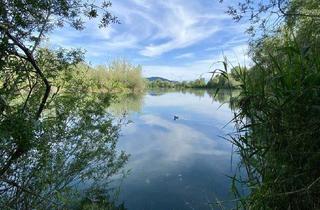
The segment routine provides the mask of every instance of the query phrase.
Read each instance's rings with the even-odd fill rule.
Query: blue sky
[[[106,64],[117,58],[125,58],[135,64],[141,64],[143,69],[143,75],[147,77],[152,76],[159,76],[175,80],[190,80],[198,78],[201,75],[207,78],[211,76],[205,73],[213,69],[221,67],[221,63],[215,63],[222,60],[225,55],[234,66],[238,63],[244,64],[248,64],[249,60],[246,54],[248,46],[247,43],[248,38],[244,31],[247,27],[245,23],[235,23],[229,15],[225,14],[228,1],[222,4],[215,0],[114,0],[111,12],[119,18],[121,24],[112,25],[104,29],[99,29],[96,20],[89,21],[86,25],[86,29],[82,31],[77,31],[69,27],[58,29],[49,35],[49,43],[67,48],[81,48],[86,50],[86,60],[93,65]]]

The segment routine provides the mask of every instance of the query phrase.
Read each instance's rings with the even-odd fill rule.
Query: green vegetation
[[[178,89],[191,88],[196,88],[213,89],[222,88],[220,89],[230,88],[234,89],[238,88],[239,84],[240,84],[239,79],[237,79],[233,78],[234,74],[230,73],[231,74],[225,73],[227,74],[214,74],[211,79],[207,82],[206,82],[204,78],[200,78],[192,81],[184,81],[180,82],[174,81],[158,80],[150,81],[149,80],[147,84],[149,88],[174,88]]]
[[[0,209],[73,209],[73,200],[78,200],[85,196],[79,192],[84,190],[97,189],[107,189],[111,176],[122,174],[122,168],[129,157],[116,149],[120,127],[106,111],[112,99],[112,95],[104,93],[91,93],[92,84],[81,69],[74,67],[82,61],[83,55],[81,51],[77,50],[69,51],[64,49],[56,50],[40,49],[39,46],[44,36],[56,27],[65,24],[71,24],[76,29],[82,29],[84,25],[82,18],[101,18],[100,26],[103,27],[118,20],[107,11],[111,4],[93,5],[94,1],[85,2],[74,0],[42,1],[44,0],[24,1],[1,1],[0,8],[1,13],[0,20],[0,82]],[[97,209],[100,202],[106,202],[107,196],[97,196],[95,202],[86,202],[80,209]],[[119,209],[110,200],[110,205],[100,209]]]
[[[207,88],[224,89],[235,89],[239,88],[240,84],[241,84],[240,79],[237,74],[238,70],[243,68],[239,66],[235,66],[237,67],[233,67],[230,72],[223,72],[215,74],[208,82],[206,85]]]
[[[105,2],[96,6],[95,1],[67,0],[48,1],[44,0],[1,0],[0,9],[0,145],[0,208],[12,209],[124,209],[123,205],[116,205],[109,189],[110,178],[116,175],[124,175],[122,169],[128,159],[128,155],[116,150],[120,127],[108,111],[113,109],[116,114],[128,109],[139,110],[142,102],[140,97],[129,99],[125,107],[110,105],[116,94],[142,93],[146,85],[141,75],[141,67],[133,65],[124,60],[116,60],[108,66],[91,67],[83,63],[83,53],[78,50],[53,50],[39,47],[44,37],[54,29],[68,24],[76,30],[83,29],[85,20],[99,18],[99,27],[105,27],[111,23],[118,23],[118,19],[109,12],[110,2]],[[265,0],[260,2],[245,0],[240,0],[237,8],[231,6],[228,11],[237,21],[249,17],[252,26],[248,30],[252,36],[251,47],[251,55],[254,65],[249,68],[238,66],[229,71],[225,62],[226,69],[215,75],[207,82],[202,78],[188,82],[174,82],[157,80],[147,83],[148,87],[157,87],[183,89],[188,88],[239,88],[240,93],[236,100],[231,100],[236,108],[234,122],[238,131],[230,136],[230,141],[237,146],[241,160],[238,173],[234,177],[233,191],[238,198],[237,207],[241,209],[320,209],[320,47],[320,0]],[[224,101],[228,98],[225,93],[220,93],[219,100]],[[243,186],[249,192],[244,195],[240,192]],[[192,91],[200,97],[205,91]],[[139,99],[139,103],[131,103],[134,99]]]
[[[76,68],[86,69],[87,77],[92,79],[93,85],[93,91],[100,91],[112,93],[142,93],[145,89],[145,81],[142,76],[141,70],[141,66],[135,66],[131,64],[127,61],[123,59],[114,60],[110,65],[106,66],[98,66],[95,68],[90,67],[86,65],[80,65]]]
[[[158,79],[153,81],[148,81],[148,84],[147,84],[149,88],[157,88],[155,87],[162,88],[204,88],[206,87],[206,83],[204,78],[202,78],[192,81],[187,81],[179,82],[175,81],[163,80]]]
[[[109,94],[91,92],[92,84],[85,76],[84,72],[74,67],[78,59],[72,59],[72,63],[64,62],[65,54],[60,60],[61,52],[56,53],[45,49],[40,49],[34,52],[37,65],[42,71],[49,83],[52,90],[38,118],[33,118],[39,114],[38,104],[42,97],[43,86],[34,72],[32,71],[33,67],[27,64],[22,60],[15,57],[10,57],[11,62],[4,65],[0,75],[2,81],[1,108],[2,112],[0,125],[1,133],[0,138],[1,154],[4,155],[0,158],[1,168],[1,187],[7,190],[1,196],[0,205],[18,209],[22,205],[26,205],[31,208],[42,209],[46,206],[53,208],[68,207],[71,201],[80,195],[75,185],[86,185],[88,189],[100,187],[107,188],[109,177],[118,173],[127,160],[127,154],[116,152],[116,147],[120,125],[113,124],[113,119],[106,111],[113,96]],[[92,180],[89,185],[86,180]]]
[[[319,48],[320,44],[320,2],[316,0],[302,1],[295,0],[287,1],[266,1],[257,8],[251,7],[253,2],[244,2],[243,6],[237,10],[231,8],[230,13],[241,19],[247,13],[255,14],[256,9],[261,12],[251,19],[256,24],[261,22],[263,36],[253,40],[251,51],[254,64],[250,69],[238,68],[232,73],[241,83],[240,95],[235,103],[237,107],[234,119],[238,132],[230,136],[233,144],[237,146],[241,159],[239,174],[235,176],[233,190],[238,197],[237,208],[242,209],[320,209],[320,173],[319,169],[320,163],[320,54]],[[267,26],[271,22],[266,22],[265,15],[270,13],[279,15],[283,20],[281,24],[269,31]],[[241,186],[249,189],[248,195],[241,194]],[[242,170],[246,170],[246,176],[241,175]],[[252,8],[246,11],[242,8]]]

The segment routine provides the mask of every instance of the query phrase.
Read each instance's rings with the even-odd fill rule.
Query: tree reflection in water
[[[192,94],[200,98],[201,98],[205,97],[206,93],[212,100],[212,101],[216,101],[220,103],[224,103],[229,104],[230,108],[234,108],[234,104],[232,103],[235,97],[239,96],[239,90],[235,89],[234,90],[220,89],[217,92],[217,89],[194,88],[193,88],[153,88],[149,90],[149,94],[152,95],[161,95],[169,93],[174,93],[179,92],[185,94]]]

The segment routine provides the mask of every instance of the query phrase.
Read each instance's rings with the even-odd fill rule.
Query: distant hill
[[[177,81],[173,81],[165,78],[159,77],[147,77],[149,78],[145,78],[149,81],[154,81],[158,80],[162,81],[173,82],[175,83]]]

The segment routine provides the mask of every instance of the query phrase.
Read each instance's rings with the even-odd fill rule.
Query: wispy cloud
[[[239,49],[246,45],[246,37],[244,33],[246,26],[234,23],[232,19],[225,13],[224,5],[219,4],[218,1],[206,0],[190,0],[186,1],[182,0],[159,1],[147,0],[125,0],[121,1],[113,1],[112,12],[119,17],[121,24],[117,24],[104,29],[98,29],[97,19],[88,23],[86,29],[80,32],[74,30],[68,27],[54,31],[49,37],[52,45],[77,48],[81,47],[87,51],[87,59],[95,64],[106,63],[106,56],[113,57],[126,57],[134,62],[138,62],[144,66],[144,73],[148,75],[170,77],[174,75],[180,78],[191,79],[205,71],[209,70],[210,66],[215,60],[220,59],[222,54],[230,55],[230,59],[235,60],[237,56],[240,59],[246,55]]]
[[[154,57],[173,50],[187,47],[197,43],[209,37],[216,32],[220,30],[219,26],[211,24],[213,20],[219,19],[220,20],[226,18],[225,16],[217,16],[203,15],[198,11],[189,9],[182,4],[178,4],[173,1],[167,1],[161,5],[165,13],[165,17],[161,18],[155,17],[148,17],[154,22],[156,26],[156,33],[154,38],[163,39],[167,40],[163,42],[156,40],[150,44],[144,46],[140,53],[145,56]]]
[[[149,77],[155,75],[167,78],[169,79],[182,81],[185,80],[191,80],[202,77],[208,79],[212,76],[209,72],[215,69],[223,69],[224,67],[222,62],[226,59],[228,66],[228,70],[237,65],[246,66],[251,65],[251,61],[248,55],[248,45],[244,44],[242,45],[236,46],[230,49],[209,55],[207,58],[186,62],[182,64],[168,65],[151,65],[143,66],[143,74]]]
[[[194,53],[186,53],[179,55],[175,56],[176,59],[179,59],[190,58],[194,57]]]

